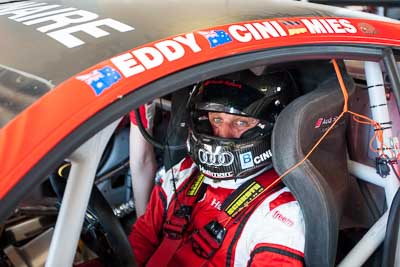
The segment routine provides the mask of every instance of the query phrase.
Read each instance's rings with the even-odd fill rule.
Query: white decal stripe
[[[59,7],[61,5],[46,5],[42,6],[36,7],[24,9],[12,12],[14,13],[14,16],[9,17],[9,19],[16,20],[22,17],[36,13],[43,12],[47,10]]]
[[[77,24],[90,21],[98,18],[98,15],[92,12],[81,10],[79,10],[64,13],[36,19],[27,21],[22,24],[29,26],[49,21],[54,22],[49,25],[44,26],[37,28],[38,31],[45,32],[51,31],[59,28],[67,26],[71,24]]]
[[[5,5],[1,5],[0,8],[0,15],[11,14],[14,12],[12,11],[17,11],[17,10],[26,8],[35,7],[39,6],[46,5],[46,3],[26,2],[17,2],[15,3],[10,3]]]
[[[110,33],[98,27],[101,26],[106,26],[120,32],[125,32],[134,30],[134,28],[130,26],[110,18],[96,20],[100,16],[95,13],[70,7],[68,8],[62,8],[50,11],[46,10],[62,7],[59,5],[49,5],[46,3],[24,2],[22,3],[12,3],[0,6],[0,15],[10,15],[8,18],[17,22],[22,22],[22,24],[28,26],[45,23],[47,25],[37,27],[36,30],[45,33],[50,37],[67,47],[71,48],[85,44],[85,42],[78,38],[72,35],[72,33],[83,32],[95,38],[99,38],[109,35]]]
[[[43,12],[38,14],[26,16],[16,19],[14,20],[20,22],[21,22],[25,21],[42,17],[46,16],[53,15],[69,11],[73,11],[77,9],[75,8],[62,8],[64,9],[52,10],[54,11]]]
[[[168,171],[163,178],[163,180],[162,187],[167,197],[167,207],[168,207],[172,199],[173,194],[176,192],[174,192],[173,177],[175,180],[175,185],[177,190],[181,184],[189,178],[196,169],[196,165],[192,162],[192,165],[188,168],[180,171],[181,166],[183,162],[184,162],[186,158],[185,157],[182,161],[169,170]]]
[[[59,30],[48,33],[47,35],[60,42],[69,48],[72,48],[84,44],[84,42],[76,37],[73,36],[72,33],[79,32],[84,32],[96,38],[104,37],[110,34],[110,33],[98,27],[105,25],[116,30],[120,32],[124,32],[134,30],[134,28],[128,25],[122,23],[113,19],[108,18],[106,19],[102,19],[85,23]]]

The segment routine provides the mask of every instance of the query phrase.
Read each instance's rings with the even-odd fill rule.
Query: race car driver
[[[190,114],[189,138],[187,143],[189,155],[167,172],[165,176],[153,189],[145,214],[137,220],[129,237],[137,262],[141,266],[304,266],[304,242],[305,230],[303,218],[299,205],[287,187],[280,183],[274,183],[278,176],[272,167],[270,141],[273,125],[278,114],[297,92],[289,74],[284,71],[277,71],[257,77],[249,71],[241,71],[237,79],[217,78],[204,81],[195,88],[188,103]]]

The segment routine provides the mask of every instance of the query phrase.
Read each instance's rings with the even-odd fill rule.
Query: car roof
[[[294,1],[275,1],[255,0],[249,1],[233,0],[184,1],[186,0],[162,1],[127,1],[123,0],[103,1],[88,1],[54,0],[52,1],[21,1],[10,4],[0,4],[0,30],[6,37],[0,44],[0,64],[10,68],[34,75],[48,81],[51,85],[57,85],[68,78],[97,63],[132,48],[171,36],[219,25],[229,24],[241,21],[249,21],[269,18],[312,17],[334,17],[367,18],[384,21],[391,21],[386,18],[339,8]],[[49,18],[64,15],[60,13],[37,17],[42,14],[60,11],[70,9],[64,12],[76,17],[82,16],[82,22],[68,25],[56,25]],[[95,21],[102,21],[106,26],[99,27],[107,35],[96,38],[80,30],[85,29],[82,25]]]

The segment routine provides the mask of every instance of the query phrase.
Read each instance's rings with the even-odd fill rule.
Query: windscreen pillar
[[[111,124],[82,145],[73,153],[69,159],[71,162],[71,168],[61,205],[49,251],[48,256],[45,267],[68,267],[72,266],[78,243],[85,215],[99,162],[106,146],[118,123],[118,121]]]

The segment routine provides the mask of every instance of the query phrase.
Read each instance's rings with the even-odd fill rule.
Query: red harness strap
[[[204,193],[206,186],[203,182],[204,176],[201,172],[198,176],[196,171],[184,186],[184,191],[180,194],[178,194],[178,201],[175,200],[173,204],[173,208],[168,208],[167,219],[163,227],[164,235],[163,239],[160,245],[147,263],[145,267],[159,267],[164,265],[166,266],[180,246],[183,240],[183,235],[189,223],[192,210],[199,197]]]
[[[279,176],[277,175],[267,176],[261,175],[254,180],[241,186],[230,195],[224,202],[218,216],[202,228],[193,232],[188,242],[185,242],[182,246],[176,253],[178,256],[173,259],[177,266],[183,266],[200,267],[205,265],[213,256],[221,246],[227,231],[232,226],[246,214],[250,207],[256,207],[262,203],[264,199],[274,191],[276,191],[282,188],[282,186],[276,186],[272,188],[268,188],[271,183]],[[185,255],[191,254],[193,255],[192,251],[194,251],[197,257],[185,257]]]
[[[271,191],[280,189],[280,187],[268,188],[271,183],[279,176],[277,175],[261,175],[254,180],[248,181],[233,192],[224,202],[218,216],[203,227],[194,231],[186,242],[182,244],[183,240],[183,235],[190,221],[190,215],[198,199],[202,194],[197,194],[201,191],[206,189],[206,186],[202,186],[204,177],[201,173],[191,184],[185,194],[181,194],[183,198],[182,204],[178,210],[171,212],[169,218],[164,226],[164,231],[165,235],[162,242],[148,262],[146,266],[151,267],[167,266],[174,256],[174,263],[180,266],[191,266],[195,267],[202,266],[209,261],[220,247],[225,237],[227,231],[234,223],[237,219],[238,215],[243,215],[250,206],[254,207],[258,205],[269,195]],[[193,250],[197,257],[185,257],[185,255],[193,254]],[[176,202],[174,208],[175,210]]]

